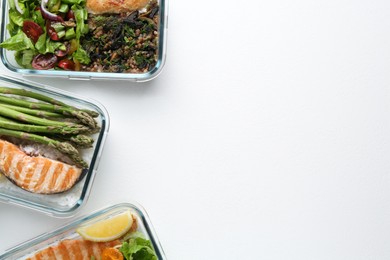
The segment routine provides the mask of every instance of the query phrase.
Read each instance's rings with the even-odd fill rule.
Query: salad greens
[[[121,253],[122,253],[126,260],[156,260],[158,259],[152,245],[150,240],[145,239],[141,233],[138,232],[130,234],[128,237],[124,237],[126,242],[123,242],[121,247],[120,248]]]
[[[77,65],[90,63],[90,58],[80,43],[80,38],[88,32],[88,27],[87,22],[88,14],[85,8],[85,0],[9,0],[9,22],[7,25],[7,29],[11,37],[0,43],[0,47],[16,52],[15,57],[18,64],[25,68],[48,69],[52,68],[71,69],[77,69]],[[60,66],[66,63],[68,67]],[[65,59],[68,62],[60,62]]]
[[[0,47],[7,48],[5,49],[16,51],[21,51],[29,49],[34,49],[34,45],[32,41],[26,35],[23,31],[18,31],[14,36],[5,41],[0,44]]]

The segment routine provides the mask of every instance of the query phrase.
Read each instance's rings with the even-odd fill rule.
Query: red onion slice
[[[22,14],[24,13],[22,9],[20,8],[18,0],[14,0],[15,7],[18,12]]]
[[[54,21],[62,22],[64,21],[63,18],[57,15],[52,13],[47,10],[46,6],[48,2],[48,0],[41,0],[41,8],[42,16],[47,19]]]

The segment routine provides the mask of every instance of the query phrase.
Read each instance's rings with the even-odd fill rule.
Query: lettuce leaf
[[[39,53],[44,54],[46,53],[46,32],[44,33],[39,37],[37,43],[36,41],[35,47]]]
[[[14,0],[8,0],[8,4],[9,4],[11,10],[15,9],[15,4]]]
[[[62,0],[62,3],[70,4],[81,5],[83,3],[84,3],[85,0]]]
[[[65,45],[63,43],[55,41],[51,41],[49,37],[46,41],[46,48],[45,53],[53,53],[56,51],[54,50],[60,49],[64,49]]]
[[[120,249],[126,260],[157,260],[157,257],[154,250],[150,240],[148,240],[140,236],[132,236],[128,241],[123,243]]]
[[[23,22],[24,20],[23,16],[16,10],[10,10],[9,13],[10,20],[17,25],[21,27],[23,26]]]
[[[44,28],[45,26],[45,19],[44,19],[40,10],[34,10],[36,11],[32,12],[31,16],[33,20],[34,21],[40,25],[40,26]]]
[[[14,22],[11,21],[13,20],[10,20],[6,27],[10,35],[12,36],[16,35],[19,31],[19,28],[21,27],[17,26]]]
[[[20,51],[16,52],[15,57],[15,59],[20,66],[27,68],[32,68],[32,61],[36,54],[33,50],[22,50],[24,51]]]
[[[29,49],[35,49],[33,42],[29,39],[23,31],[19,31],[18,33],[10,38],[7,39],[1,43],[0,42],[0,47],[5,48],[9,50],[18,51]]]
[[[79,6],[75,5],[74,5],[70,8],[73,10],[76,22],[76,38],[79,39],[80,39],[81,36],[87,33],[89,29],[87,24],[85,24],[85,20],[87,20],[88,15],[85,9]]]
[[[87,53],[83,48],[79,45],[78,49],[73,53],[73,58],[80,62],[80,63],[85,64],[89,64],[91,61],[88,54]]]

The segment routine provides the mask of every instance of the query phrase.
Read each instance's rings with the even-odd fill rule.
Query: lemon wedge
[[[86,226],[82,226],[77,229],[76,232],[85,239],[90,241],[99,242],[105,242],[114,240],[122,236],[129,231],[133,223],[132,215],[130,211],[125,212],[121,213],[112,217]]]

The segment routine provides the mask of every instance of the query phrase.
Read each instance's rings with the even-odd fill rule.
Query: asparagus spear
[[[0,116],[0,120],[2,121],[9,122],[15,122],[13,123],[17,122],[13,120],[2,116]]]
[[[0,135],[10,136],[19,138],[44,144],[54,148],[63,153],[69,156],[69,157],[78,167],[87,168],[88,164],[82,159],[77,149],[70,144],[66,142],[60,142],[56,140],[51,139],[47,137],[28,133],[24,132],[0,128]]]
[[[0,95],[0,101],[3,102],[14,105],[31,108],[34,109],[38,109],[53,112],[57,112],[67,116],[73,116],[79,119],[82,123],[87,125],[94,129],[98,127],[96,122],[93,117],[92,117],[86,112],[72,108],[49,104],[40,103],[28,101],[10,97],[8,97]]]
[[[74,147],[79,148],[89,148],[93,146],[94,140],[92,137],[82,134],[76,134],[78,135],[64,136],[58,135],[54,135],[53,138],[54,139],[61,141],[66,141],[71,143]]]
[[[70,137],[70,141],[76,145],[77,147],[84,148],[89,148],[93,146],[94,140],[92,137],[86,135],[80,134],[73,136]]]
[[[0,87],[0,93],[5,94],[19,95],[21,96],[30,97],[39,100],[47,102],[52,104],[66,106],[64,103],[54,99],[41,94],[30,91],[23,89],[12,88],[6,87]]]
[[[78,125],[73,123],[57,121],[50,120],[42,118],[37,117],[20,112],[11,109],[4,106],[0,104],[0,115],[7,117],[13,118],[14,119],[25,122],[39,125],[54,126],[76,126],[80,127],[83,125]]]
[[[5,94],[9,94],[23,96],[32,98],[46,102],[50,103],[51,104],[70,108],[77,109],[73,107],[53,98],[34,92],[23,89],[19,89],[4,87],[0,87],[0,93]],[[85,112],[89,114],[90,116],[95,117],[100,116],[97,112],[89,110],[82,110]]]
[[[63,118],[64,116],[64,115],[52,112],[45,111],[41,110],[36,110],[24,107],[10,105],[8,104],[0,104],[3,106],[17,111],[22,112],[26,114],[32,115],[45,118]]]
[[[2,128],[22,131],[32,133],[55,133],[64,135],[69,134],[77,134],[82,133],[88,131],[88,128],[82,125],[68,125],[70,126],[53,125],[49,126],[45,125],[46,126],[37,125],[23,124],[16,122],[5,120],[1,117],[0,118],[0,127]]]

